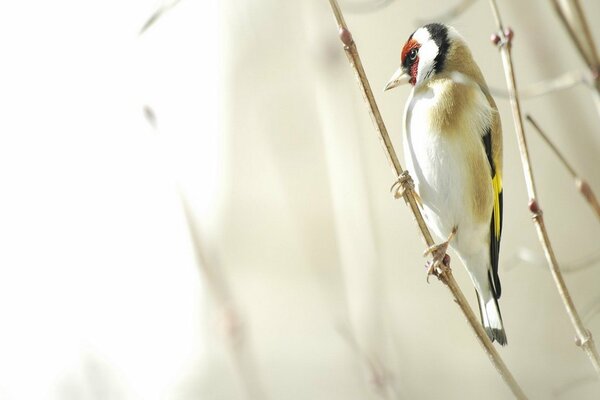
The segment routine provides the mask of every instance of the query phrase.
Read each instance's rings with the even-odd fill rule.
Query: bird
[[[427,252],[433,254],[433,262],[429,264],[428,277],[436,265],[441,266],[449,245],[460,258],[475,288],[483,327],[491,341],[503,346],[508,343],[498,303],[501,293],[498,266],[503,213],[502,167],[502,131],[499,113],[485,80],[465,40],[455,28],[441,23],[430,23],[419,28],[411,34],[401,50],[401,64],[386,85],[384,91],[406,83],[413,86],[406,104],[404,115],[404,156],[425,220],[436,235],[444,241],[429,248]]]

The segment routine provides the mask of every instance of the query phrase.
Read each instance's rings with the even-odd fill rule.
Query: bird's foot
[[[404,170],[397,179],[391,187],[390,191],[396,200],[405,196],[407,190],[412,190],[416,200],[421,206],[421,200],[417,193],[414,190],[415,186],[413,181],[408,171],[409,170]]]
[[[446,253],[448,245],[448,242],[443,242],[445,243],[435,245],[430,247],[429,249],[425,251],[424,256],[431,254],[433,259],[426,263],[427,272],[427,276],[426,278],[428,284],[429,282],[429,278],[432,274],[438,276],[443,273],[448,269],[449,262],[444,261],[449,261],[449,257]]]
[[[424,256],[432,255],[432,260],[427,262],[426,266],[427,270],[427,281],[429,284],[429,278],[432,274],[438,276],[448,271],[450,263],[450,256],[446,254],[450,242],[456,233],[457,228],[454,228],[446,241],[442,243],[434,245],[430,247],[424,252]]]

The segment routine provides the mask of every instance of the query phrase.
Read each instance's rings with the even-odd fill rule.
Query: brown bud
[[[345,46],[350,46],[353,42],[352,34],[351,33],[348,29],[344,28],[340,28],[339,33],[340,38],[342,42]]]
[[[510,28],[505,28],[504,33],[504,34],[506,37],[508,42],[510,43],[512,40],[514,36],[514,33],[512,29]]]
[[[491,42],[495,45],[499,45],[498,44],[500,41],[501,40],[499,35],[495,33],[493,34],[492,34],[490,38]]]
[[[443,263],[444,265],[449,267],[450,265],[451,258],[450,257],[448,254],[445,254],[443,259]]]
[[[538,214],[540,211],[539,205],[535,199],[531,199],[529,202],[529,210],[534,214]]]
[[[239,318],[236,312],[231,307],[226,306],[225,305],[221,311],[221,319],[220,323],[223,336],[224,335],[234,342],[240,342],[243,337],[243,327]]]
[[[593,194],[589,185],[585,180],[577,179],[576,184],[580,192],[589,202],[591,198],[592,198]]]

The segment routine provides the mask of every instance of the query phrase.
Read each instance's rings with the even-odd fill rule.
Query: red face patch
[[[414,39],[412,38],[406,42],[402,50],[401,55],[401,62],[403,66],[404,64],[407,56],[410,51],[414,48],[419,48],[419,43]]]
[[[410,84],[414,86],[416,83],[417,76],[418,70],[419,59],[418,56],[417,57],[413,64],[411,65],[410,70],[410,74],[411,78],[409,81]]]
[[[420,48],[420,44],[414,39],[412,38],[407,41],[402,50],[401,55],[401,63],[404,68],[408,71],[411,77],[409,83],[415,86],[417,77],[419,58],[417,54],[416,59],[412,60],[408,59],[410,52],[414,49],[418,50]]]

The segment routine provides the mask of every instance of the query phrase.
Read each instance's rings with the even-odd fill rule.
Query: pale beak
[[[385,87],[384,90],[385,91],[392,89],[402,84],[404,84],[409,83],[410,79],[410,76],[405,72],[404,71],[402,67],[400,67],[393,75]]]

